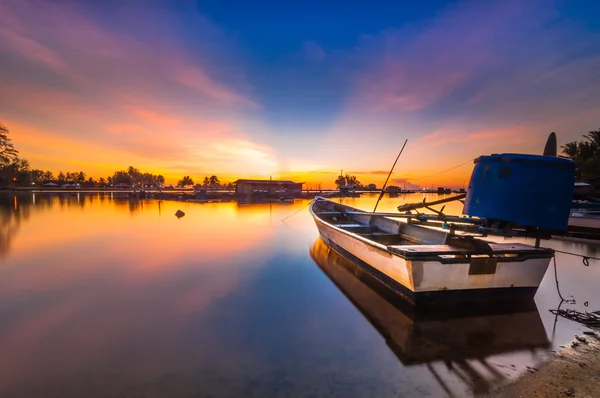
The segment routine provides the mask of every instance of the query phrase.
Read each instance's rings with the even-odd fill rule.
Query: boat
[[[568,222],[568,229],[566,233],[562,234],[562,237],[576,238],[596,241],[600,240],[600,213],[596,211],[577,210],[571,212]]]
[[[534,296],[546,272],[550,261],[554,254],[554,250],[517,243],[494,243],[472,235],[425,226],[399,220],[404,215],[387,213],[372,213],[317,196],[311,203],[310,210],[322,239],[328,246],[355,263],[413,305],[423,306],[478,302],[521,300]]]
[[[506,382],[504,373],[498,370],[499,355],[521,352],[533,353],[537,350],[546,350],[551,346],[534,300],[526,300],[516,305],[488,306],[482,307],[462,306],[456,311],[411,312],[412,307],[406,306],[404,300],[394,300],[386,287],[354,263],[341,256],[318,238],[310,249],[310,255],[324,273],[362,314],[381,335],[390,349],[404,366],[426,366],[445,391],[450,392],[454,383],[443,379],[449,374],[455,376],[477,394],[483,394]],[[514,359],[506,358],[510,363],[514,365]],[[458,392],[449,396],[462,396]],[[493,362],[487,359],[494,355]]]
[[[568,226],[566,231],[553,234],[553,238],[562,239],[571,239],[592,241],[596,242],[600,240],[600,203],[596,202],[580,201],[573,200],[568,219]]]

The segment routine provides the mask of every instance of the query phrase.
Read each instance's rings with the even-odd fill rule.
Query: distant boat
[[[364,269],[410,302],[417,305],[434,305],[439,303],[508,300],[530,298],[534,296],[554,254],[553,250],[516,243],[493,243],[467,235],[452,234],[442,230],[401,222],[387,214],[371,213],[318,197],[311,203],[310,210],[323,241],[329,246]]]
[[[571,211],[568,222],[568,230],[562,235],[565,236],[575,238],[595,240],[600,240],[600,203],[594,202],[584,202],[574,201],[572,205]]]

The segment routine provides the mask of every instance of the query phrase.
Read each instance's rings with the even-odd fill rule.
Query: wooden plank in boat
[[[521,253],[527,252],[531,253],[533,252],[537,253],[546,251],[547,252],[551,252],[551,249],[543,248],[537,248],[529,245],[518,243],[494,243],[488,242],[490,247],[492,248],[495,253],[512,253],[516,252]]]
[[[425,253],[430,254],[462,254],[470,252],[470,250],[452,246],[446,245],[387,245],[388,250],[401,254]]]
[[[470,250],[448,245],[390,245],[386,247],[392,252],[403,255],[426,254],[435,254],[446,255],[472,253],[474,251]],[[498,244],[490,243],[490,246],[493,250],[494,254],[515,253],[522,253],[520,254],[531,253],[550,252],[551,250],[540,248],[536,248],[528,245],[515,243],[516,244]]]

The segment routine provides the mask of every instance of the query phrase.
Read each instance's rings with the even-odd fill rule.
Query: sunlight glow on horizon
[[[506,152],[541,153],[547,134],[555,130],[560,144],[572,141],[598,126],[600,79],[600,30],[581,6],[515,1],[496,3],[465,1],[435,7],[423,5],[409,11],[416,14],[408,18],[406,5],[390,3],[368,12],[380,13],[353,26],[340,27],[340,32],[322,29],[308,5],[289,23],[289,33],[275,39],[270,29],[251,17],[260,10],[244,9],[249,17],[239,20],[211,5],[147,5],[140,14],[140,5],[115,3],[98,9],[92,1],[38,2],[31,0],[8,0],[0,4],[0,81],[4,91],[0,101],[0,122],[9,129],[16,148],[33,168],[61,172],[81,171],[96,179],[133,166],[144,172],[164,175],[169,185],[189,174],[196,183],[214,174],[224,183],[244,178],[287,179],[332,189],[340,169],[357,176],[360,183],[382,185],[404,139],[410,140],[388,184],[462,188],[469,180],[472,164],[439,173],[481,155]],[[265,11],[275,20],[284,7]],[[341,11],[354,17],[355,9]],[[330,18],[326,8],[319,17]],[[398,15],[394,22],[385,16]]]

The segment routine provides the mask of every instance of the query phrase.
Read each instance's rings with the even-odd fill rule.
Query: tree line
[[[129,166],[126,170],[119,170],[108,176],[97,179],[87,176],[85,172],[81,171],[65,172],[61,171],[56,175],[51,171],[31,168],[28,161],[19,157],[19,151],[15,148],[9,135],[9,129],[0,123],[0,186],[16,185],[21,186],[42,186],[48,184],[64,185],[69,184],[78,184],[82,187],[98,187],[105,188],[121,184],[133,187],[148,188],[152,187],[157,188],[165,187],[165,179],[163,175],[144,172],[133,166]],[[216,175],[205,177],[202,185],[207,188],[231,188],[233,184],[222,184]],[[180,187],[193,186],[194,182],[191,177],[185,176],[176,184]]]
[[[201,186],[206,189],[219,189],[217,188],[226,189],[233,189],[233,183],[221,183],[219,179],[216,175],[209,176],[211,177],[206,176],[202,182]],[[194,186],[195,184],[193,179],[189,176],[185,176],[180,180],[178,181],[177,186],[179,187]]]

